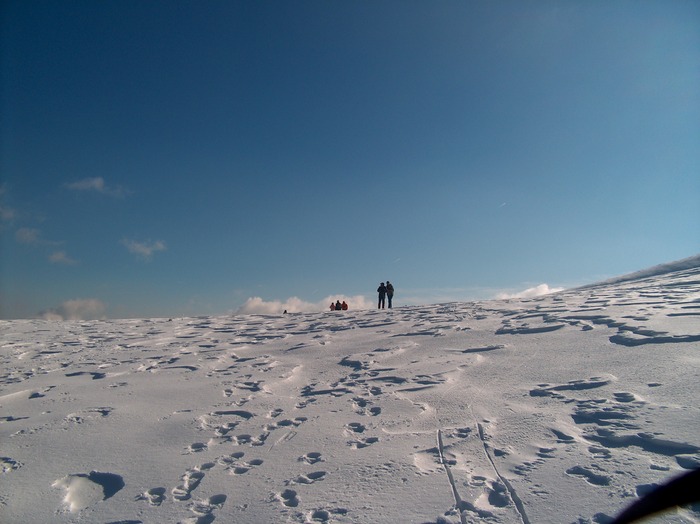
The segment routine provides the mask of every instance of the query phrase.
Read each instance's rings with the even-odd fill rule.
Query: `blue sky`
[[[310,305],[332,296],[354,297],[355,304],[371,303],[380,280],[396,283],[396,305],[488,298],[542,284],[557,288],[579,285],[699,253],[700,241],[700,3],[689,1],[410,1],[100,1],[7,1],[2,3],[0,162],[0,317],[30,317],[45,313],[126,317],[224,314],[239,309],[250,297],[280,305],[293,296]]]

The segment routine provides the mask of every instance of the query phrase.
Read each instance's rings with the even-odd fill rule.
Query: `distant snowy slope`
[[[681,260],[662,264],[646,269],[587,285],[580,287],[583,289],[632,281],[663,275],[679,271],[683,271],[696,268],[700,268],[700,254],[698,254]]]

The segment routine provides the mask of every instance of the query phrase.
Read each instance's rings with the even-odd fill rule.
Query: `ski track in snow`
[[[651,486],[685,470],[700,467],[700,392],[697,387],[700,341],[700,269],[558,293],[540,298],[316,314],[74,322],[0,321],[0,453],[2,461],[0,519],[4,522],[74,522],[76,515],[85,521],[209,523],[213,522],[464,523],[482,520],[498,523],[562,522],[603,524]],[[691,508],[674,512],[663,522],[697,522],[700,512]]]

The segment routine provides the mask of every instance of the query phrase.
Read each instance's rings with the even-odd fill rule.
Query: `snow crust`
[[[0,321],[0,522],[55,522],[307,523],[606,523],[640,495],[681,472],[700,467],[700,268],[693,264],[537,298],[445,304],[384,310],[282,315],[93,321]],[[651,522],[687,523],[700,521],[700,507],[673,510]]]

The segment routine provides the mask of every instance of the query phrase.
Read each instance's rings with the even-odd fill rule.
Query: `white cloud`
[[[125,195],[125,190],[119,186],[113,187],[107,186],[103,178],[101,177],[93,177],[91,178],[87,178],[74,182],[66,184],[66,188],[76,191],[94,191],[103,194],[116,197],[120,197]]]
[[[43,237],[40,230],[32,228],[23,227],[16,230],[15,235],[16,241],[23,244],[34,246],[57,246],[63,243],[61,242],[48,240]]]
[[[14,209],[6,207],[1,201],[0,204],[0,222],[10,222],[14,220],[16,216],[16,213]],[[0,184],[0,198],[4,197],[7,191],[5,184]]]
[[[244,304],[235,311],[235,314],[282,314],[285,310],[289,313],[308,312],[316,312],[329,310],[331,302],[335,303],[338,300],[347,302],[351,310],[361,310],[370,309],[377,306],[375,303],[360,295],[351,297],[341,294],[329,296],[315,303],[305,301],[296,297],[290,297],[284,301],[278,300],[266,301],[259,297],[249,297]]]
[[[16,216],[16,213],[14,209],[8,208],[0,204],[0,221],[5,222],[10,222],[14,220]]]
[[[35,245],[40,243],[41,234],[39,230],[30,228],[19,228],[15,233],[15,237],[18,242],[24,244],[31,245]]]
[[[279,314],[286,310],[291,313],[306,311],[318,311],[318,308],[313,304],[304,301],[296,297],[292,297],[283,302],[279,300],[266,301],[259,297],[249,297],[243,305],[236,310],[235,314]]]
[[[64,302],[57,307],[41,312],[38,317],[47,320],[86,320],[101,319],[106,318],[104,314],[106,307],[104,303],[96,299],[77,299]]]
[[[533,287],[529,288],[519,292],[513,293],[507,293],[503,292],[496,295],[497,299],[526,298],[533,298],[562,291],[566,288],[558,288],[560,287],[550,288],[546,283]]]
[[[157,252],[166,250],[166,244],[162,241],[156,241],[140,242],[129,239],[123,239],[122,243],[130,252],[148,260],[148,259],[152,258],[153,254]]]
[[[65,251],[57,251],[53,253],[49,256],[50,262],[58,264],[73,265],[77,264],[77,261],[68,256]]]

